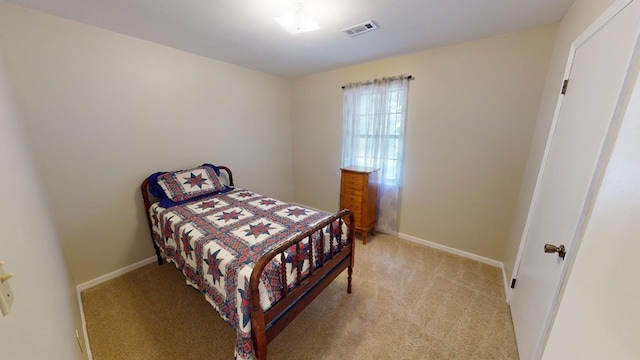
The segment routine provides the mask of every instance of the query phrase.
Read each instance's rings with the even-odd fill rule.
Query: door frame
[[[640,65],[637,61],[639,57],[640,43],[636,41],[636,47],[630,61],[616,105],[597,164],[594,174],[591,180],[580,218],[571,243],[568,247],[571,251],[567,253],[560,283],[556,290],[555,298],[550,309],[548,310],[544,333],[541,341],[536,350],[536,359],[541,357],[548,338],[563,294],[581,242],[594,202],[616,139],[618,130],[620,126],[633,81],[634,68]],[[554,112],[548,134],[544,151],[527,215],[520,239],[520,243],[511,278],[516,279],[524,254],[525,247],[532,220],[540,195],[540,186],[545,172],[552,141],[558,122],[564,98],[559,88]],[[616,0],[590,25],[571,43],[567,61],[562,80],[568,79],[571,72],[576,50],[595,34],[620,12],[635,0]],[[506,301],[510,302],[513,289],[507,288]]]

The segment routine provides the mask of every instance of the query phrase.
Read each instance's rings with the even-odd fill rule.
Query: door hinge
[[[512,279],[510,287],[512,289],[514,288],[516,283],[516,279],[514,279],[516,278]]]
[[[563,95],[567,94],[566,93],[569,80],[567,79],[566,78],[563,82],[561,93]]]

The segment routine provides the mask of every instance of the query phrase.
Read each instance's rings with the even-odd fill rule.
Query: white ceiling
[[[168,46],[264,72],[290,78],[334,69],[349,65],[486,37],[552,23],[560,20],[574,0],[302,0],[306,9],[315,17],[321,28],[313,32],[291,35],[278,25],[274,18],[300,0],[6,0],[12,3]],[[345,28],[373,19],[380,29],[352,37],[341,32]]]

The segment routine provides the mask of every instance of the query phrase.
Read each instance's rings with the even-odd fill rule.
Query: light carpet
[[[346,294],[346,270],[267,347],[269,360],[290,359],[354,359],[359,360],[390,359],[518,359],[510,311],[504,300],[500,269],[488,265],[412,243],[379,233],[364,246],[357,240],[352,294]],[[92,354],[95,360],[129,359],[133,360],[154,359],[233,359],[235,331],[225,322],[199,292],[187,285],[181,272],[172,264],[158,265],[154,263],[86,290],[81,293]]]

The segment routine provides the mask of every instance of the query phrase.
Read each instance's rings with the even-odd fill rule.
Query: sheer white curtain
[[[353,83],[344,86],[343,127],[342,166],[359,166],[375,168],[379,169],[378,186],[378,228],[382,231],[398,232],[399,190],[401,183],[408,92],[410,76],[400,75],[400,76],[378,79],[369,82]]]

